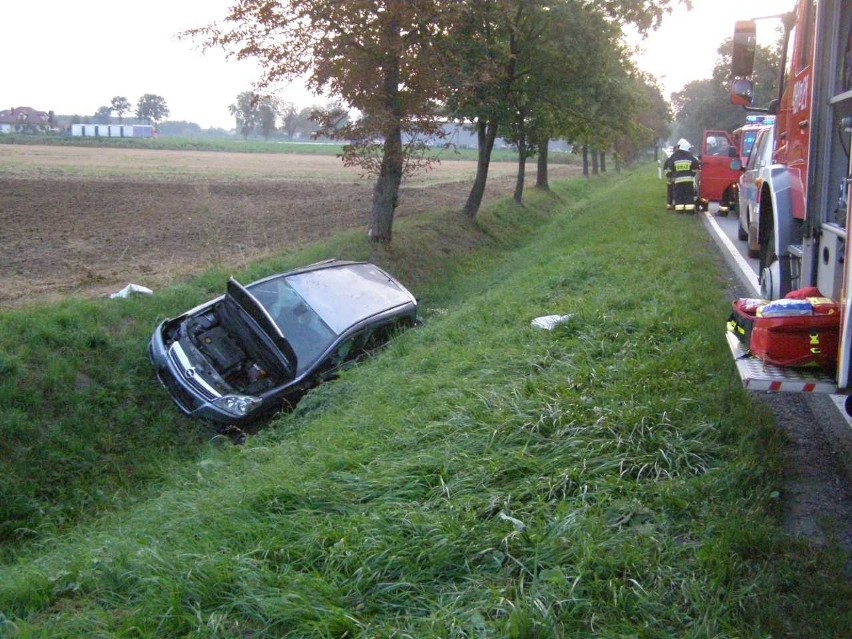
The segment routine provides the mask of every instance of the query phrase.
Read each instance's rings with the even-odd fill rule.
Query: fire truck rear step
[[[838,393],[838,387],[834,379],[816,369],[806,369],[784,368],[766,364],[759,359],[748,354],[739,340],[732,333],[727,332],[726,337],[744,387],[749,390],[779,392]]]

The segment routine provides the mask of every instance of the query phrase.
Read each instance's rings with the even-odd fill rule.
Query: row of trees
[[[170,112],[165,99],[161,96],[154,94],[144,94],[138,99],[134,113],[136,118],[155,124],[167,117]],[[132,106],[129,100],[123,96],[114,96],[108,106],[101,106],[94,114],[95,123],[109,123],[114,112],[122,122],[125,114],[132,112]]]
[[[276,131],[282,133],[290,140],[297,136],[302,137],[310,137],[315,133],[317,126],[313,117],[313,113],[330,109],[316,106],[300,109],[294,104],[273,95],[260,95],[252,91],[244,91],[238,95],[235,102],[228,107],[229,111],[235,118],[237,131],[246,138],[253,133],[257,133],[267,139]],[[338,104],[330,108],[335,110],[342,109]],[[344,123],[349,121],[347,116]]]
[[[233,5],[222,23],[184,32],[183,36],[200,40],[205,47],[220,47],[238,59],[255,59],[263,71],[256,85],[259,93],[280,82],[304,78],[317,94],[328,94],[342,105],[316,114],[320,131],[346,141],[343,160],[374,172],[377,176],[368,231],[370,241],[389,242],[402,176],[429,163],[421,140],[443,135],[442,122],[448,119],[472,123],[479,140],[478,171],[463,213],[472,218],[477,215],[484,193],[491,153],[498,134],[514,143],[520,154],[515,200],[522,201],[525,160],[537,154],[540,168],[546,166],[547,141],[560,137],[600,148],[613,148],[624,158],[666,133],[666,107],[659,90],[635,69],[624,46],[620,24],[633,24],[642,34],[657,25],[677,0],[447,0],[351,2],[332,0],[241,0]],[[341,125],[345,109],[354,109],[360,116]],[[546,189],[546,175],[538,182]]]

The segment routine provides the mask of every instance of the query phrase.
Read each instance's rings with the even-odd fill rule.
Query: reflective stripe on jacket
[[[664,165],[667,175],[670,175],[676,184],[688,182],[692,181],[696,173],[700,168],[700,164],[696,157],[687,151],[678,149],[668,158]]]

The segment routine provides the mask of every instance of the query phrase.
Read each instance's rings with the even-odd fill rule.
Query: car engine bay
[[[279,381],[273,373],[273,368],[259,356],[251,354],[253,350],[237,332],[229,331],[221,317],[226,307],[221,302],[203,314],[189,317],[180,325],[176,338],[198,373],[202,374],[216,390],[225,395],[235,391],[251,395],[257,395],[277,385]]]

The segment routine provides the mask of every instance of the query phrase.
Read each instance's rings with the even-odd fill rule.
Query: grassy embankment
[[[292,414],[281,416],[242,448],[205,444],[205,429],[180,418],[152,378],[143,352],[155,320],[219,292],[224,273],[215,273],[147,300],[69,302],[56,308],[9,312],[0,316],[3,383],[0,399],[4,564],[0,569],[0,632],[22,637],[305,637],[384,636],[629,637],[840,637],[852,624],[847,604],[851,593],[837,553],[786,540],[777,525],[778,439],[767,414],[739,386],[721,334],[728,303],[720,263],[696,219],[663,212],[661,186],[647,170],[616,181],[570,182],[557,188],[558,200],[532,193],[524,210],[503,202],[471,226],[446,213],[400,222],[393,247],[371,256],[408,282],[423,304],[424,327],[401,335],[379,356],[309,395]],[[335,243],[255,267],[244,279],[327,256],[368,257],[359,232]],[[533,316],[572,313],[572,320],[552,333],[529,328]]]
[[[245,153],[321,155],[337,156],[342,152],[342,145],[338,144],[282,141],[244,140],[240,138],[184,138],[162,137],[154,139],[130,138],[91,138],[51,135],[8,135],[0,135],[0,144],[12,144],[116,148]],[[428,152],[443,161],[453,161],[457,160],[476,161],[478,152],[474,149],[452,148],[436,148]],[[576,155],[561,152],[551,152],[549,159],[550,163],[580,165],[582,160]],[[518,154],[510,149],[494,149],[491,162],[517,162]]]

